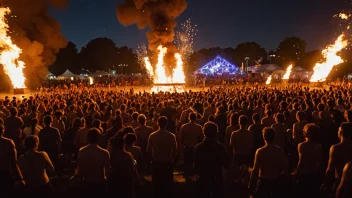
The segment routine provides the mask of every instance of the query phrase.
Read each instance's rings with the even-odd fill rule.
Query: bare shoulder
[[[15,144],[14,144],[13,140],[12,140],[8,138],[2,137],[0,140],[0,142],[4,142],[2,143],[10,148],[15,148]]]

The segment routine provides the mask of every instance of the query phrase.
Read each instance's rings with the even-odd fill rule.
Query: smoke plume
[[[24,74],[26,78],[26,85],[30,88],[35,88],[40,85],[42,78],[46,76],[48,72],[47,67],[55,61],[55,54],[62,48],[66,47],[67,41],[64,36],[60,32],[60,25],[54,18],[49,15],[49,6],[53,7],[57,9],[64,9],[68,4],[68,0],[0,0],[1,5],[11,8],[11,14],[7,18],[10,29],[10,36],[15,44],[23,50],[20,59],[25,62],[26,66],[24,70]]]
[[[138,28],[143,29],[150,26],[150,31],[147,32],[148,46],[149,50],[158,53],[157,48],[160,44],[168,48],[168,53],[166,54],[165,61],[167,63],[174,63],[174,54],[177,50],[175,44],[173,43],[175,34],[174,29],[176,25],[175,19],[187,8],[186,0],[125,0],[124,3],[117,6],[117,16],[120,23],[126,26],[136,24]]]

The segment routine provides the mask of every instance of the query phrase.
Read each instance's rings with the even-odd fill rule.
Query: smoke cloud
[[[68,4],[68,0],[0,0],[0,4],[11,9],[11,14],[7,17],[10,29],[10,36],[15,44],[23,50],[20,59],[26,63],[26,66],[24,70],[24,74],[26,78],[26,85],[30,88],[35,88],[39,86],[43,77],[47,75],[48,71],[47,67],[55,61],[55,54],[62,48],[66,47],[67,41],[65,37],[60,32],[60,24],[54,18],[49,15],[49,7],[53,7],[57,9],[64,9]]]
[[[175,34],[174,27],[175,29],[176,25],[175,19],[187,8],[186,0],[125,0],[124,3],[117,6],[117,17],[120,23],[126,26],[136,24],[138,28],[143,29],[150,26],[150,31],[147,32],[148,46],[149,50],[158,53],[157,48],[160,44],[168,48],[168,53],[166,54],[165,61],[167,63],[174,63],[174,54],[177,50],[175,44],[173,43]]]

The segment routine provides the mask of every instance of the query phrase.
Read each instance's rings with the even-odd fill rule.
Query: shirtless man
[[[348,198],[352,197],[352,192],[351,188],[352,182],[352,162],[350,162],[346,164],[343,170],[343,174],[342,177],[341,182],[337,190],[336,197],[337,198]]]
[[[251,196],[251,198],[258,198],[265,197],[280,198],[284,196],[281,196],[279,191],[280,187],[280,177],[287,173],[288,163],[283,150],[279,147],[274,144],[275,136],[275,130],[271,128],[267,127],[263,129],[263,138],[265,142],[265,146],[257,150],[255,157],[254,167],[253,168],[250,179],[249,188],[254,194],[256,196]]]
[[[19,183],[24,184],[22,175],[17,163],[17,153],[14,142],[10,139],[3,137],[4,133],[4,126],[0,124],[0,197],[8,197],[12,190],[13,178],[15,178],[16,183],[21,184]]]
[[[271,126],[275,131],[276,132],[275,137],[275,144],[286,151],[287,151],[287,129],[288,129],[286,125],[284,123],[284,115],[280,113],[277,113],[275,117],[275,121],[276,123]]]
[[[330,149],[330,156],[327,169],[326,172],[326,176],[325,181],[322,187],[325,191],[326,190],[330,189],[331,184],[334,179],[334,184],[332,189],[332,193],[335,194],[336,189],[339,185],[341,180],[343,169],[346,163],[352,161],[352,123],[347,123],[345,122],[340,125],[339,131],[338,135],[340,139],[340,143],[333,145]]]
[[[320,183],[319,176],[319,171],[321,167],[322,157],[322,149],[321,145],[317,142],[319,137],[320,131],[318,127],[314,124],[307,124],[304,128],[304,133],[306,141],[299,144],[298,147],[299,161],[296,170],[294,174],[297,176],[298,181],[298,197],[302,198],[306,198],[315,197],[319,192],[319,187]]]
[[[230,143],[230,148],[232,152],[234,161],[234,164],[239,166],[244,165],[249,165],[251,160],[250,161],[250,156],[253,143],[253,137],[251,132],[246,129],[247,127],[248,120],[247,116],[242,115],[239,117],[239,121],[240,129],[236,131],[235,131],[231,134]]]

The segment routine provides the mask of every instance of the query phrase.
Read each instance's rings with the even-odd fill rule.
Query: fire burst
[[[340,64],[344,62],[342,58],[336,54],[339,52],[343,49],[348,46],[348,42],[344,37],[346,36],[342,33],[337,39],[333,45],[326,46],[328,47],[322,51],[322,55],[324,56],[325,62],[319,63],[316,64],[314,68],[314,72],[310,80],[310,82],[324,82],[334,66]]]
[[[2,50],[0,54],[0,62],[3,66],[4,71],[9,77],[12,83],[14,88],[25,88],[25,78],[23,72],[24,66],[25,68],[25,64],[24,62],[19,60],[20,55],[22,51],[19,47],[12,43],[11,37],[7,35],[9,26],[8,25],[5,16],[11,13],[11,10],[8,8],[0,8],[0,46]]]
[[[271,84],[272,76],[273,75],[270,75],[267,80],[266,83],[267,85]]]
[[[181,27],[182,31],[176,33],[176,38],[175,43],[181,55],[181,56],[185,62],[188,60],[194,51],[193,47],[194,41],[194,37],[196,36],[197,32],[196,25],[192,25],[191,19],[187,19],[185,23],[181,24]]]
[[[149,74],[152,76],[154,84],[155,84],[153,88],[152,89],[153,92],[157,92],[161,91],[165,92],[167,91],[171,91],[174,89],[178,92],[184,92],[184,89],[182,85],[185,84],[185,77],[183,69],[183,65],[182,56],[178,53],[175,54],[176,63],[176,67],[173,71],[172,76],[168,77],[166,74],[165,68],[164,57],[167,52],[167,48],[159,45],[158,49],[159,51],[157,63],[154,72],[154,69],[151,64],[148,57],[144,58],[145,62],[146,70],[147,68]]]
[[[289,65],[282,79],[284,80],[288,80],[290,77],[291,72],[293,67],[292,63],[291,65]]]

